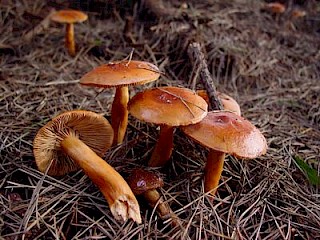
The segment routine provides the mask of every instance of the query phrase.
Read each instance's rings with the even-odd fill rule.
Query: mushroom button
[[[75,52],[76,52],[75,48],[74,31],[74,23],[79,23],[87,20],[88,16],[84,13],[80,11],[74,10],[61,10],[56,12],[51,16],[51,20],[57,22],[62,23],[66,23],[66,27],[65,42],[66,47],[70,56],[75,56]]]
[[[128,115],[127,104],[129,100],[129,96],[128,85],[139,85],[151,82],[157,80],[160,75],[160,70],[154,65],[147,62],[130,60],[132,61],[120,61],[99,66],[94,69],[83,76],[80,81],[80,84],[89,86],[93,86],[105,88],[110,88],[115,87],[116,91],[111,112],[111,123],[115,133],[113,144],[114,145],[122,143],[126,132],[128,121]]]
[[[161,219],[165,220],[171,217],[173,226],[181,225],[180,221],[176,215],[172,211],[170,207],[167,202],[163,201],[163,200],[160,194],[157,190],[157,188],[161,188],[164,184],[162,178],[152,172],[141,169],[134,169],[127,180],[130,187],[135,195],[143,195],[143,196],[152,208],[156,207],[156,210]]]
[[[225,152],[240,158],[255,158],[266,153],[267,146],[266,139],[259,130],[246,119],[231,112],[216,111],[214,112],[209,112],[207,116],[200,122],[196,124],[182,127],[181,128],[183,132],[197,142],[209,148],[210,150],[207,158],[207,162],[205,168],[205,191],[209,192],[213,195],[215,194],[221,175],[223,167]]]
[[[106,199],[115,218],[120,221],[124,221],[130,218],[140,224],[141,220],[139,206],[137,201],[129,186],[119,173],[101,158],[112,144],[113,136],[113,131],[111,126],[107,120],[101,115],[88,111],[77,110],[66,112],[58,116],[53,119],[39,130],[33,142],[33,149],[35,160],[39,170],[43,172],[47,171],[48,175],[62,175],[72,171],[76,170],[80,167],[96,186],[97,185]]]
[[[204,99],[199,96],[194,92],[186,88],[172,87],[160,87],[158,88],[153,88],[137,94],[129,101],[128,106],[129,112],[138,119],[146,122],[160,125],[160,135],[152,154],[151,158],[148,164],[153,167],[162,166],[168,161],[171,155],[173,147],[173,135],[174,127],[197,123],[203,119],[206,115],[208,106]]]

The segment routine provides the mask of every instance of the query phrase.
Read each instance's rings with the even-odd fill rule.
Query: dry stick
[[[217,95],[216,89],[212,78],[211,77],[204,55],[201,50],[200,44],[198,42],[194,42],[189,44],[188,49],[188,54],[191,61],[197,71],[199,71],[199,76],[202,83],[206,90],[209,97],[209,111],[214,110],[223,110],[223,107]]]

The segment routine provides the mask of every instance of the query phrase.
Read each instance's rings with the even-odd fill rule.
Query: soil
[[[273,13],[264,1],[209,1],[147,1],[55,1],[1,0],[0,5],[0,224],[0,239],[204,239],[320,239],[320,211],[319,184],[312,184],[295,159],[300,158],[320,175],[320,2],[315,0],[305,1],[282,1],[286,8],[284,13]],[[95,185],[80,170],[61,177],[47,176],[37,170],[33,154],[33,140],[38,130],[55,116],[68,110],[83,109],[103,114],[109,121],[114,91],[80,85],[79,80],[83,75],[99,65],[128,58],[132,52],[132,59],[148,61],[158,66],[162,74],[158,81],[141,86],[130,86],[130,96],[145,89],[162,86],[179,86],[196,90],[204,88],[197,74],[197,70],[188,56],[188,47],[193,41],[200,44],[216,89],[235,98],[241,107],[242,115],[256,126],[267,139],[268,147],[267,154],[251,160],[243,160],[227,155],[218,191],[214,198],[203,192],[203,178],[205,161],[208,150],[185,136],[180,129],[175,129],[173,154],[168,164],[160,168],[148,168],[164,177],[164,185],[159,191],[172,210],[181,219],[181,225],[172,226],[170,219],[164,220],[138,195],[143,222],[139,225],[129,220],[124,223],[115,221],[103,196]],[[157,126],[139,121],[130,116],[126,138],[123,143],[108,150],[103,158],[126,178],[135,167],[147,168],[147,163],[159,133]],[[76,57],[69,56],[64,45],[64,25],[50,21],[48,16],[52,11],[66,8],[81,9],[89,15],[88,21],[75,25]],[[296,9],[306,12],[304,16],[296,17],[291,13]]]

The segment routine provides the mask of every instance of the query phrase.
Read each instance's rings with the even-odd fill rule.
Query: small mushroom
[[[272,3],[268,3],[265,5],[265,9],[273,13],[277,14],[281,14],[285,12],[286,10],[286,6],[284,4],[277,2],[270,2]]]
[[[104,88],[111,88],[115,87],[116,91],[111,111],[111,123],[115,134],[113,144],[114,145],[122,143],[126,132],[128,121],[128,115],[127,104],[129,100],[129,96],[128,85],[139,85],[151,82],[157,80],[160,75],[160,70],[154,65],[150,63],[141,61],[129,60],[131,61],[122,61],[105,64],[97,67],[83,76],[80,81],[80,84],[90,86],[94,86]]]
[[[157,142],[148,165],[153,167],[162,166],[168,161],[171,155],[173,147],[173,137],[174,127],[194,124],[202,120],[206,115],[208,106],[205,100],[189,89],[176,87],[160,87],[146,90],[137,94],[129,101],[128,106],[129,112],[138,119],[146,122],[160,125],[160,132],[158,142]]]
[[[158,176],[154,173],[146,170],[140,169],[134,169],[127,180],[128,183],[132,190],[135,195],[142,195],[151,207],[154,208],[156,207],[156,210],[160,218],[163,220],[170,218],[172,219],[172,226],[181,225],[179,220],[177,216],[173,213],[170,207],[167,202],[163,201],[163,199],[157,189],[163,187],[164,184],[162,178]]]
[[[39,170],[43,172],[47,170],[47,174],[55,176],[63,175],[71,171],[75,171],[80,167],[96,186],[97,185],[106,199],[115,218],[120,221],[125,221],[130,218],[136,222],[141,223],[140,209],[137,201],[129,186],[119,173],[101,158],[112,144],[113,136],[113,131],[111,126],[107,120],[101,115],[88,111],[77,110],[65,112],[54,118],[39,130],[33,142],[33,149],[35,160]]]
[[[51,19],[53,21],[61,23],[66,23],[65,44],[67,49],[70,56],[75,56],[76,50],[75,46],[74,33],[74,23],[79,23],[87,20],[88,16],[84,13],[80,11],[74,10],[61,10],[52,14]]]
[[[223,106],[223,109],[229,111],[233,112],[240,116],[241,116],[241,110],[239,105],[236,101],[235,99],[228,95],[217,91],[217,95],[221,102]],[[203,98],[204,98],[207,103],[209,103],[209,98],[207,94],[206,90],[197,90],[196,93]]]
[[[293,9],[291,12],[291,19],[296,19],[305,17],[307,14],[307,12],[301,9],[295,8],[297,9]]]
[[[210,149],[205,168],[205,183],[204,181],[205,192],[210,192],[213,196],[216,192],[222,171],[226,152],[237,157],[248,159],[255,158],[266,153],[267,146],[266,139],[259,130],[246,119],[231,112],[217,111],[213,112],[209,112],[205,118],[199,123],[182,127],[181,128],[183,132],[197,142],[209,148]]]

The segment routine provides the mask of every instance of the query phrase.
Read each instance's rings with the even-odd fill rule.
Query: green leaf
[[[98,39],[95,39],[93,43],[95,46],[101,46],[103,44],[102,40]]]
[[[293,158],[298,166],[302,172],[304,172],[310,183],[314,185],[320,185],[320,177],[318,174],[317,170],[316,170],[307,164],[300,156],[297,155],[293,157]]]

